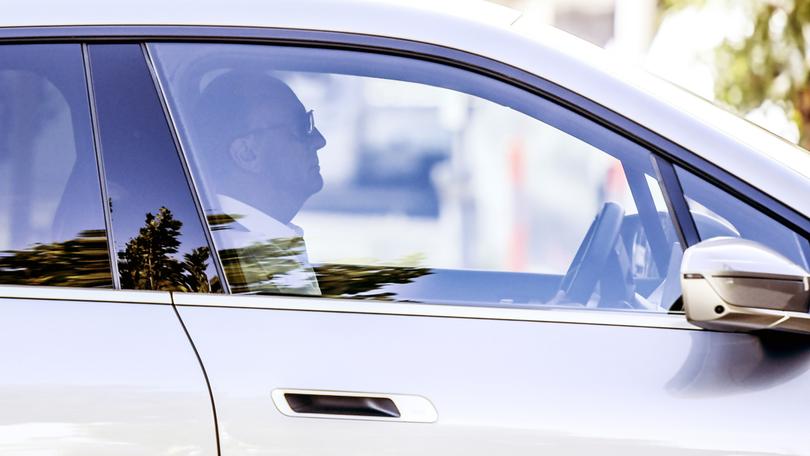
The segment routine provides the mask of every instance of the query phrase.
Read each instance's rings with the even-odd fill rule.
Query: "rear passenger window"
[[[108,287],[112,285],[110,264],[97,165],[93,144],[89,107],[81,47],[77,44],[36,45],[0,45],[0,283],[81,287]]]
[[[667,311],[679,294],[677,273],[680,251],[649,151],[545,99],[489,77],[430,62],[360,52],[251,45],[159,43],[150,47],[202,196],[210,228],[231,292],[517,307],[567,306],[589,308]]]

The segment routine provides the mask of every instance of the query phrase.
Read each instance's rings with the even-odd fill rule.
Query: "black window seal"
[[[52,26],[0,28],[0,44],[7,42],[21,43],[78,41],[83,42],[208,42],[261,44],[327,48],[388,54],[436,62],[474,72],[500,80],[558,104],[644,147],[671,166],[676,165],[711,183],[805,237],[810,239],[810,219],[748,183],[672,141],[621,115],[577,93],[543,78],[499,61],[453,48],[405,39],[341,32],[264,27],[224,26],[162,26]],[[693,225],[695,221],[680,219],[690,213],[675,212],[673,216],[680,229]],[[675,194],[681,186],[671,182],[666,193],[675,201],[684,198]],[[686,243],[692,235],[681,233]]]
[[[682,246],[684,250],[688,247],[700,242],[700,237],[694,219],[691,214],[689,207],[673,164],[658,156],[653,157],[653,165],[660,180],[662,191],[667,209],[673,216],[675,229]]]
[[[87,44],[82,43],[81,46],[85,75],[86,88],[87,92],[90,111],[94,150],[101,194],[109,257],[113,288],[116,290],[121,290],[121,285],[114,239],[114,235],[112,227],[112,219],[109,193],[107,188],[100,135],[97,109],[91,69],[91,64]]]

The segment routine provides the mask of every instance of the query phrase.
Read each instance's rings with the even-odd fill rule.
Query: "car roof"
[[[243,26],[339,29],[362,32],[364,28],[385,30],[385,23],[396,17],[396,13],[406,14],[405,19],[414,19],[419,16],[429,21],[413,29],[424,29],[433,23],[437,24],[459,19],[482,24],[509,26],[523,15],[519,11],[483,0],[445,0],[439,1],[417,0],[232,0],[226,5],[216,0],[118,0],[111,2],[100,0],[77,0],[70,2],[55,0],[10,0],[5,2],[1,21],[3,26],[74,25],[138,25],[155,24],[180,25]]]
[[[68,2],[56,0],[12,0],[5,4],[0,24],[4,27],[99,25],[189,25],[267,27],[346,32],[413,40],[463,50],[499,61],[537,75],[565,87],[642,125],[706,159],[810,218],[810,198],[806,197],[810,176],[810,153],[666,82],[633,68],[600,49],[565,33],[538,23],[531,18],[511,9],[482,1],[468,0],[423,1],[317,0],[230,0],[227,5],[218,0],[75,0]]]

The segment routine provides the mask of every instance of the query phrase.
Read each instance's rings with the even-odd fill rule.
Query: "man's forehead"
[[[257,97],[249,115],[251,124],[255,127],[263,127],[282,124],[292,124],[305,112],[304,106],[291,92],[289,95],[280,96],[276,93],[275,96],[261,96]]]
[[[291,90],[285,86],[280,87],[268,88],[263,88],[257,91],[253,107],[253,113],[268,116],[292,116],[299,115],[306,110],[303,105]]]

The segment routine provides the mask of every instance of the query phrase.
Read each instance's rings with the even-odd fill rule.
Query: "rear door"
[[[679,269],[683,247],[697,238],[696,228],[673,223],[673,210],[691,220],[672,165],[589,115],[509,79],[437,59],[315,47],[201,43],[155,43],[148,48],[213,240],[213,257],[222,267],[227,296],[173,292],[174,300],[207,369],[216,405],[223,454],[413,454],[482,454],[593,453],[649,454],[808,453],[810,448],[800,437],[808,403],[806,342],[792,338],[712,333],[689,326],[680,310]],[[701,236],[743,235],[716,205],[689,198]],[[799,249],[807,248],[804,236],[788,230],[784,234]]]
[[[0,284],[0,454],[96,455],[185,454],[213,455],[217,453],[215,426],[210,399],[202,369],[166,291],[119,291],[113,271],[117,269],[116,257],[109,247],[111,232],[99,174],[100,152],[98,139],[111,133],[105,120],[91,115],[90,78],[86,47],[76,42],[47,44],[0,44]],[[108,102],[110,91],[96,91],[98,103]],[[105,124],[103,133],[91,127]]]

